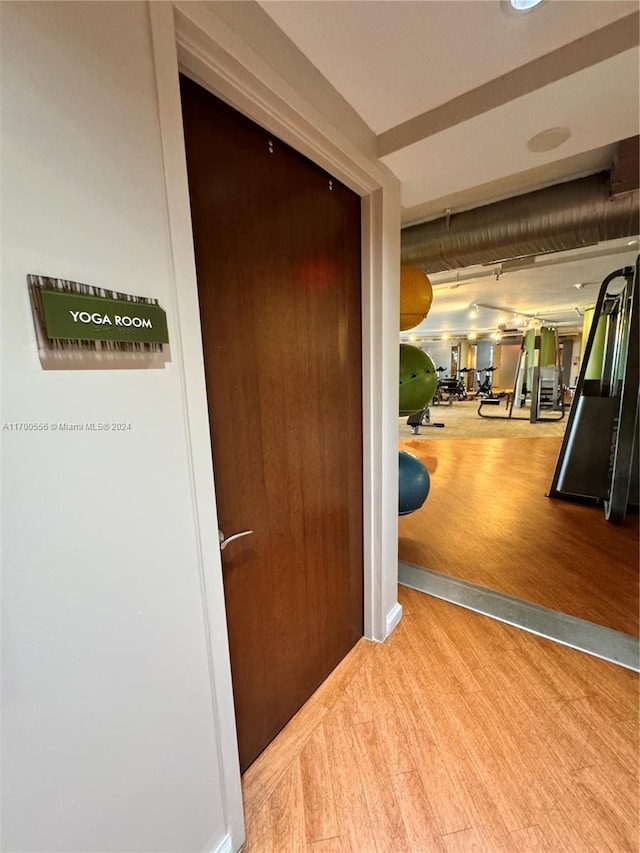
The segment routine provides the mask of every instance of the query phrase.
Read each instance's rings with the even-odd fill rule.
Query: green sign
[[[43,320],[47,336],[51,338],[78,340],[99,340],[120,342],[169,343],[166,314],[159,305],[141,301],[133,301],[42,289],[40,293],[43,312]]]

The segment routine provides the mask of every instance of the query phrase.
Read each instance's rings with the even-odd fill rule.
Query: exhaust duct
[[[600,173],[445,217],[440,219],[404,228],[401,235],[402,264],[417,265],[428,274],[477,265],[488,265],[512,259],[569,250],[640,233],[639,195],[638,188],[612,196],[609,170]]]

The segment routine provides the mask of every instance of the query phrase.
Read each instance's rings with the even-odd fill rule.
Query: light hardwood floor
[[[399,445],[423,460],[431,474],[430,496],[420,510],[399,519],[399,559],[530,601],[637,637],[639,632],[639,559],[638,514],[629,515],[623,527],[606,523],[602,508],[549,499],[545,495],[551,482],[561,438],[503,438],[402,440]]]
[[[361,641],[243,777],[248,850],[252,853],[473,853],[536,851],[552,853],[636,853],[638,846],[638,677],[634,673],[420,593],[400,587],[404,619],[384,645]]]

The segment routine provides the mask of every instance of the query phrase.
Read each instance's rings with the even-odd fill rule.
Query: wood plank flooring
[[[539,438],[427,439],[401,440],[400,447],[422,458],[431,474],[431,491],[422,509],[399,519],[399,559],[503,592],[635,636],[639,634],[639,604],[638,595],[639,561],[638,515],[629,515],[623,527],[607,524],[601,508],[548,499],[545,495],[551,481],[561,438]]]
[[[537,851],[551,853],[638,853],[638,676],[632,672],[409,589],[399,589],[405,617],[385,644],[360,642],[243,777],[248,851],[294,853],[501,853],[505,851]]]

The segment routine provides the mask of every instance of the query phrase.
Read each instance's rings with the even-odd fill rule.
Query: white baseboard
[[[403,609],[400,603],[396,602],[396,603],[387,614],[386,619],[386,637],[389,636],[400,622],[403,614]]]

